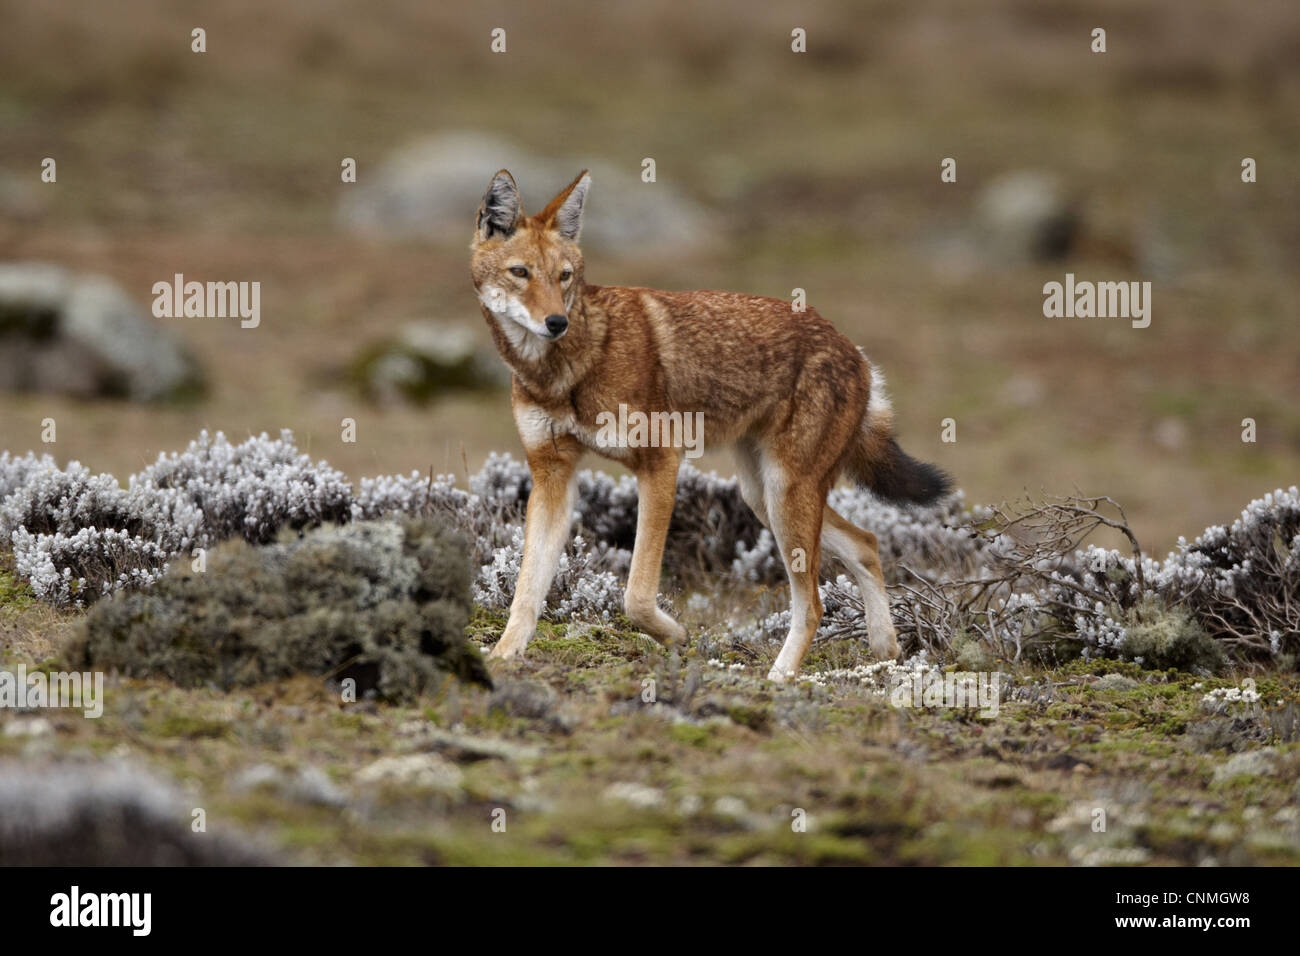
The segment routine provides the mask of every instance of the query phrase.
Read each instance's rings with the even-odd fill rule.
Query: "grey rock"
[[[499,681],[489,700],[489,709],[493,711],[498,710],[510,716],[532,719],[543,719],[551,716],[558,705],[559,699],[557,692],[549,686],[539,681]]]
[[[47,736],[53,733],[53,725],[46,719],[42,717],[28,717],[24,718],[16,718],[5,723],[3,735],[10,738]]]
[[[1067,192],[1056,176],[1041,171],[1023,170],[1006,174],[985,186],[978,195],[975,203],[973,223],[974,239],[986,255],[1010,262],[1032,262],[1060,260],[1069,254],[1079,234],[1081,218],[1077,202]]]
[[[421,744],[429,749],[438,751],[450,759],[459,762],[475,762],[487,759],[499,759],[511,762],[534,761],[542,755],[538,747],[513,743],[497,739],[470,736],[429,726],[421,736]]]
[[[1273,774],[1277,752],[1271,748],[1262,749],[1242,752],[1234,755],[1214,770],[1213,779],[1215,783],[1225,782],[1238,777],[1249,777]]]
[[[321,768],[309,766],[300,768],[294,773],[287,773],[269,764],[261,763],[244,769],[235,778],[231,788],[237,792],[267,790],[295,803],[317,806],[341,807],[347,805],[347,797]]]
[[[140,401],[164,400],[196,393],[202,389],[202,376],[196,361],[172,331],[154,321],[113,282],[98,276],[79,276],[57,266],[37,263],[0,264],[0,390],[51,392],[87,398],[101,396],[122,397]]]
[[[463,781],[463,772],[453,764],[436,754],[428,753],[381,757],[358,772],[355,778],[357,783],[363,785],[387,785],[432,790],[454,795],[460,792]]]
[[[641,182],[639,160],[624,167],[583,157],[560,161],[539,157],[509,141],[473,132],[454,131],[428,136],[402,147],[373,171],[359,170],[357,183],[345,190],[335,218],[343,228],[381,237],[470,240],[479,203],[492,175],[501,168],[509,168],[523,195],[526,213],[537,212],[585,167],[591,171],[593,188],[584,217],[584,242],[610,255],[644,254],[650,251],[686,251],[711,244],[713,237],[707,211],[666,181]]]
[[[29,761],[0,761],[0,865],[11,866],[269,865],[276,862],[272,855],[239,833],[191,830],[194,799],[186,799],[176,787],[135,766],[113,763],[53,763],[34,765]]]
[[[361,351],[351,366],[350,377],[359,390],[369,398],[386,402],[401,399],[414,403],[424,403],[448,391],[500,388],[510,383],[508,370],[494,350],[479,348],[471,330],[461,324],[433,321],[408,323],[396,337],[372,344]]]
[[[642,810],[656,809],[662,807],[665,802],[664,794],[660,789],[633,782],[617,782],[609,785],[602,793],[602,799],[608,802],[620,802]]]

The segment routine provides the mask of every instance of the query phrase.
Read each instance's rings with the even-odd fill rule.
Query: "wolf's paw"
[[[882,661],[893,661],[897,660],[901,653],[901,648],[895,639],[888,644],[876,645],[872,645],[871,651],[873,656]]]
[[[658,607],[653,597],[639,599],[627,594],[624,601],[624,611],[629,620],[637,629],[665,647],[684,646],[687,632],[680,624]]]
[[[778,662],[772,666],[767,676],[768,680],[778,684],[783,684],[796,677],[795,672],[790,670]]]
[[[896,660],[902,651],[892,627],[885,633],[874,633],[870,634],[869,646],[872,656],[880,660]]]
[[[671,628],[665,626],[658,636],[652,635],[660,644],[670,648],[675,647],[680,649],[685,647],[687,640],[687,633],[684,627],[674,621],[669,620]]]
[[[491,650],[488,654],[488,659],[493,660],[506,660],[522,656],[524,650],[524,646],[521,642],[512,641],[502,638]]]

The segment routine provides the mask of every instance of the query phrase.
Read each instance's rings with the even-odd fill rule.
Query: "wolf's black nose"
[[[558,337],[567,330],[568,323],[567,316],[560,314],[552,314],[547,317],[545,321],[546,328],[552,337]]]

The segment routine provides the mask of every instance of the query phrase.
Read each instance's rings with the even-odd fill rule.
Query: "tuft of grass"
[[[26,610],[36,605],[36,598],[29,586],[10,571],[0,567],[0,608],[16,611]]]
[[[95,606],[68,652],[89,667],[115,669],[128,676],[165,676],[186,687],[212,683],[227,690],[300,674],[354,681],[357,699],[371,693],[389,699],[408,699],[440,684],[445,674],[490,686],[491,680],[477,651],[463,636],[470,605],[470,566],[462,541],[448,528],[428,520],[405,519],[399,522],[366,522],[323,528],[279,544],[257,547],[236,539],[211,551],[206,571],[196,571],[183,560],[149,591],[119,594]]]
[[[1212,674],[1222,671],[1228,662],[1221,644],[1215,640],[1182,608],[1169,608],[1154,600],[1148,600],[1132,609],[1126,624],[1127,633],[1121,647],[1122,652],[1135,659],[1141,658],[1142,666],[1153,669],[1174,668],[1188,672]]]

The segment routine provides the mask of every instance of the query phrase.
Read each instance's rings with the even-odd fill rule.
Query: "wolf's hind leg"
[[[763,467],[765,497],[772,531],[789,579],[791,594],[791,627],[785,642],[767,677],[781,683],[795,676],[821,621],[823,609],[818,590],[818,578],[821,554],[821,525],[827,490],[825,483],[791,478],[789,471],[773,462],[765,462]]]
[[[742,498],[765,528],[770,526],[761,470],[761,460],[759,450],[749,440],[742,440],[736,444],[734,449],[738,483]]]
[[[844,564],[862,593],[871,653],[880,659],[893,660],[900,652],[895,630],[892,624],[876,536],[871,532],[857,527],[828,506],[824,508],[822,539],[826,552]]]

